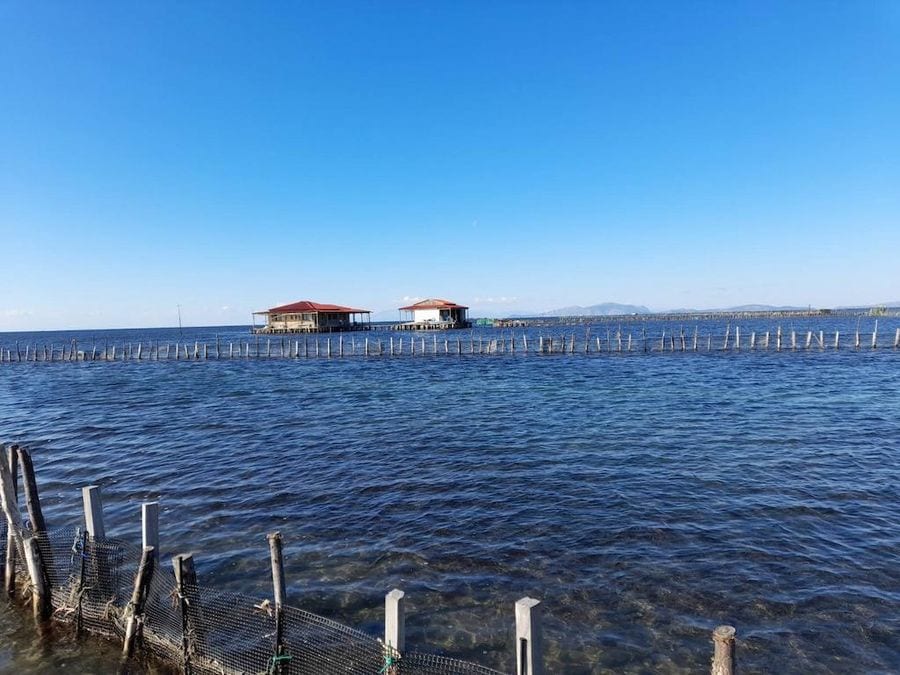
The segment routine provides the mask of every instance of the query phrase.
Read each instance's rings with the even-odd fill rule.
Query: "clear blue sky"
[[[187,325],[247,323],[250,311],[306,298],[387,311],[418,297],[448,297],[486,316],[616,300],[660,309],[761,303],[830,306],[900,300],[900,3],[896,2],[222,2],[0,2],[0,330],[173,325],[179,303]]]

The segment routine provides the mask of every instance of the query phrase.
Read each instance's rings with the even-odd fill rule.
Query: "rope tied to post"
[[[274,655],[270,658],[268,667],[266,671],[267,675],[273,675],[281,664],[290,662],[293,658],[292,655],[286,654],[279,655]]]
[[[384,664],[383,668],[379,671],[379,675],[390,675],[394,672],[393,668],[399,664],[400,658],[390,653],[384,653]]]

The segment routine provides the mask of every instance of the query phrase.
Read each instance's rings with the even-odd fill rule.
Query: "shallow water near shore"
[[[900,353],[888,348],[875,351],[817,350],[790,352],[448,356],[381,358],[5,364],[0,369],[0,437],[32,449],[49,526],[79,525],[81,485],[102,485],[108,533],[139,541],[139,503],[160,499],[163,556],[192,549],[202,584],[268,596],[270,583],[266,532],[283,532],[290,603],[378,634],[385,591],[401,586],[408,596],[407,641],[412,646],[511,670],[513,602],[526,595],[543,599],[547,666],[553,673],[696,672],[709,664],[711,628],[724,622],[737,626],[743,672],[887,672],[900,670]],[[97,646],[34,647],[33,628],[0,605],[0,671],[111,672],[115,654]],[[191,342],[213,333],[186,331]]]

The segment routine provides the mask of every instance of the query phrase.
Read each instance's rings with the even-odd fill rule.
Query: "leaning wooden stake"
[[[133,654],[136,640],[142,629],[144,618],[144,608],[158,553],[153,546],[143,548],[140,564],[136,575],[130,603],[126,608],[126,627],[123,648],[123,660],[127,661]]]
[[[23,551],[26,565],[31,581],[32,605],[34,617],[38,619],[44,619],[49,618],[51,610],[50,587],[37,538],[33,536],[28,536],[23,539]]]
[[[543,675],[543,663],[541,639],[541,612],[540,601],[535,599],[526,597],[516,602],[515,607],[516,631],[516,675]]]
[[[18,472],[17,453],[17,446],[13,445],[7,451],[4,447],[4,452],[0,452],[0,463],[5,469],[0,487],[0,493],[3,499],[3,510],[6,515],[8,525],[7,542],[5,561],[5,583],[4,587],[8,595],[13,595],[15,591],[16,573],[16,560],[17,542],[16,531],[13,526],[13,518],[10,514],[14,511],[15,515],[19,516],[17,492],[17,476]],[[7,476],[9,484],[7,487]]]
[[[716,628],[713,632],[714,654],[711,667],[711,675],[733,675],[735,672],[735,636],[736,632],[733,626],[723,625]]]
[[[16,447],[17,457],[22,472],[24,493],[27,511],[33,532],[45,532],[47,528],[41,508],[32,459],[27,449],[20,447]]]
[[[275,604],[275,620],[274,653],[268,673],[285,673],[283,665],[291,660],[291,656],[284,653],[284,607],[286,600],[286,591],[282,547],[282,536],[280,532],[275,532],[267,536],[270,552]]]

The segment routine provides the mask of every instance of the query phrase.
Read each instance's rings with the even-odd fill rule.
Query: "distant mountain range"
[[[633,305],[614,303],[602,303],[585,307],[579,306],[571,306],[557,309],[542,313],[538,316],[548,317],[569,316],[609,316],[643,314],[648,314],[652,313],[647,307]]]
[[[538,314],[543,317],[580,316],[610,316],[629,315],[698,313],[717,312],[762,312],[785,311],[802,311],[810,308],[807,306],[778,306],[759,304],[750,304],[726,308],[708,309],[697,309],[679,308],[656,312],[650,310],[644,306],[632,305],[607,302],[589,306],[570,306],[556,309]]]

